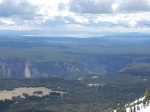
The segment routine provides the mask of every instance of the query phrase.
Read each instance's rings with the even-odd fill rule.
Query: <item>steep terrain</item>
[[[150,102],[150,91],[148,90],[144,96],[144,97],[141,98],[131,103],[126,105],[123,107],[117,108],[119,109],[114,110],[114,112],[149,112],[150,110],[150,104],[149,106]]]
[[[0,58],[0,76],[7,77],[28,77],[26,78],[33,77],[56,77],[71,78],[82,75],[89,74],[97,74],[116,73],[118,72],[123,74],[142,75],[149,75],[150,73],[150,64],[147,60],[145,63],[144,59],[146,60],[147,58],[143,58],[143,61],[136,61],[139,60],[139,57],[145,57],[145,55],[78,55],[79,60],[65,61],[39,61],[40,62],[27,59],[21,58]]]
[[[0,58],[0,76],[7,77],[28,77],[26,78],[33,77],[74,77],[85,74],[102,74],[106,73],[117,72],[125,66],[130,63],[130,59],[131,61],[133,57],[126,58],[126,56],[110,55],[102,55],[96,56],[98,55],[88,56],[89,55],[82,57],[81,55],[80,60],[70,62],[56,61],[40,62],[36,62],[31,60],[15,58]]]
[[[132,63],[128,65],[120,71],[118,72],[123,73],[128,73],[134,75],[150,75],[150,58],[148,57],[144,58],[139,58],[135,59]]]

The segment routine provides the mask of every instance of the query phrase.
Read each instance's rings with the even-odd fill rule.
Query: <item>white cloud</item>
[[[112,9],[114,13],[118,11],[119,9],[119,4],[118,3],[114,3],[113,5],[112,3]]]
[[[4,3],[3,2],[3,0],[0,0],[0,4]]]
[[[65,4],[63,5],[68,4],[69,0],[61,0],[63,1],[57,0],[54,1],[50,0],[37,0],[39,1],[35,0],[28,0],[31,4],[36,5],[38,6],[37,11],[38,14],[50,16],[58,16],[60,12],[59,9],[60,4]]]
[[[2,25],[11,26],[15,24],[14,21],[10,20],[12,19],[8,19],[2,18],[4,19],[0,19],[0,25]]]
[[[28,30],[43,30],[39,33],[46,31],[46,34],[51,33],[54,35],[60,33],[60,34],[65,33],[71,35],[71,33],[74,35],[81,34],[85,35],[86,33],[89,35],[99,34],[100,32],[127,31],[146,31],[150,30],[150,0],[54,0],[56,1],[50,0],[0,0],[0,25],[1,29]]]

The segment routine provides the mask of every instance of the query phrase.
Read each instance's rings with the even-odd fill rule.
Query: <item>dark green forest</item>
[[[77,77],[73,79],[51,78],[33,78],[29,79],[23,78],[1,78],[0,81],[0,90],[13,90],[14,88],[23,87],[44,87],[57,91],[62,91],[66,93],[62,95],[63,96],[52,94],[54,95],[49,95],[41,97],[33,96],[28,96],[27,94],[25,99],[20,98],[19,96],[17,97],[13,97],[12,100],[8,100],[0,101],[0,111],[3,112],[28,112],[26,111],[35,112],[86,112],[92,110],[90,111],[97,112],[101,112],[105,111],[110,108],[116,108],[117,104],[119,103],[123,105],[124,104],[134,100],[137,98],[141,97],[145,91],[149,88],[150,88],[150,77],[146,76],[135,76],[124,74],[116,74],[98,75],[97,74],[98,78],[91,78],[95,75],[94,74],[92,75],[85,75],[83,80],[76,80],[80,77]],[[88,84],[96,84],[94,83],[98,83],[101,85],[97,86],[88,86]]]

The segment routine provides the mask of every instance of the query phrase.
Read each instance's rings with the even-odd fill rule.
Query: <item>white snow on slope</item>
[[[142,110],[136,112],[150,112],[150,106],[147,107],[142,109]]]
[[[142,103],[137,104],[139,103],[137,102],[143,101],[145,97],[143,97],[129,104],[125,105],[126,109],[126,112],[150,112],[150,101],[145,104],[145,105]],[[115,109],[114,112],[117,112]]]
[[[142,104],[138,104],[140,105],[137,105],[134,107],[132,107],[132,111],[131,110],[131,108],[126,108],[126,112],[145,112],[150,112],[150,104],[149,106],[145,106]],[[135,107],[135,111],[134,110]]]

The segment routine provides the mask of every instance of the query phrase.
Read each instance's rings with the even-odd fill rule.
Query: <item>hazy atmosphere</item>
[[[0,0],[0,112],[150,112],[150,0]]]
[[[9,34],[32,35],[38,35],[61,36],[75,36],[80,37],[95,36],[99,36],[107,33],[116,32],[146,32],[150,31],[150,0],[54,0],[0,0],[0,34]]]

